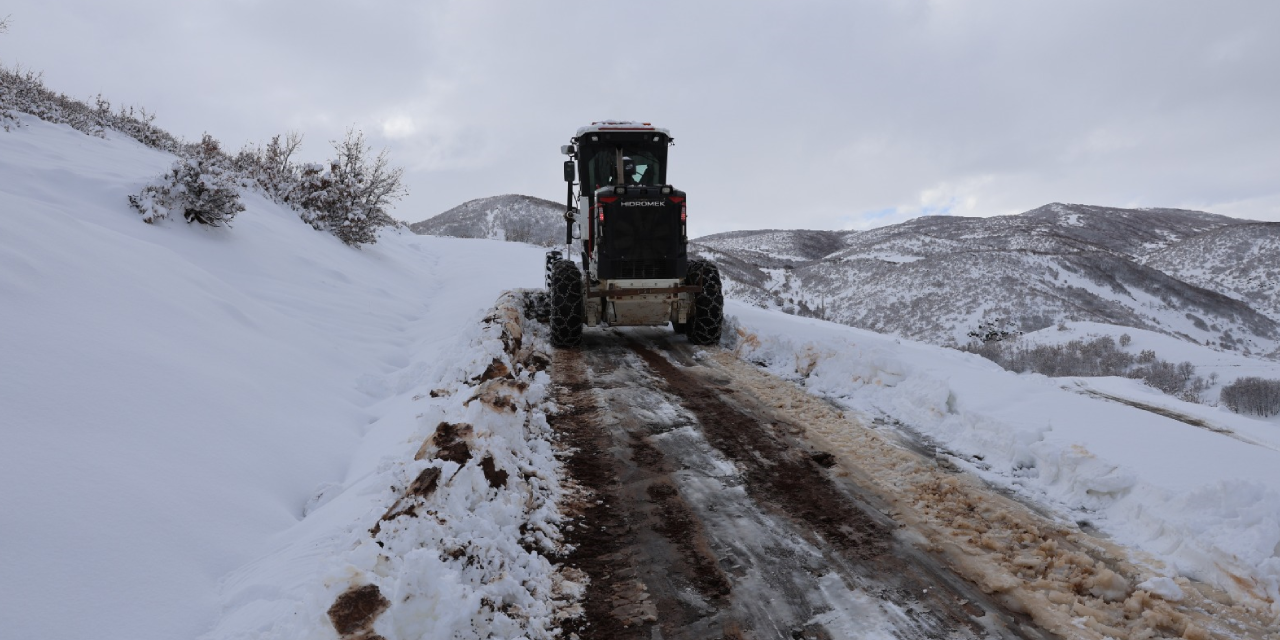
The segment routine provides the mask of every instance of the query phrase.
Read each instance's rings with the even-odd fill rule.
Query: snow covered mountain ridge
[[[1280,225],[1180,209],[1133,209],[1054,203],[1014,216],[987,218],[932,216],[867,231],[771,230],[726,232],[692,240],[690,253],[719,263],[729,296],[760,306],[945,345],[964,344],[982,321],[1001,320],[1027,333],[1065,321],[1102,323],[1155,331],[1210,347],[1253,355],[1270,355],[1280,349]],[[563,243],[562,204],[528,196],[509,194],[470,201],[409,227],[419,234],[507,240],[551,247]]]
[[[1203,345],[1255,355],[1275,354],[1280,346],[1280,307],[1276,307],[1276,276],[1280,274],[1280,224],[1248,221],[1203,212],[1173,209],[1129,209],[1054,203],[1018,215],[987,218],[932,216],[867,231],[764,230],[721,233],[696,239],[690,252],[720,263],[728,295],[760,306],[946,345],[962,344],[983,320],[1004,319],[1027,333],[1065,321],[1087,321],[1152,330]]]
[[[548,247],[563,244],[565,229],[563,204],[526,195],[508,194],[471,200],[431,218],[409,225],[410,229],[418,234],[465,238],[483,238],[527,243]]]

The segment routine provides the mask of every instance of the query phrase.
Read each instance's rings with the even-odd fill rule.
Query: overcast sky
[[[1196,208],[1246,218],[1280,221],[1280,1],[1063,0],[696,2],[396,1],[343,3],[321,0],[82,1],[22,0],[0,4],[11,26],[0,38],[0,62],[43,72],[49,87],[79,98],[101,93],[115,103],[142,106],[158,114],[157,124],[190,140],[208,131],[231,150],[292,129],[304,133],[303,159],[324,160],[346,127],[355,125],[405,169],[410,194],[392,214],[409,222],[425,219],[472,198],[513,192],[563,201],[559,149],[580,125],[604,118],[641,119],[669,128],[676,139],[668,179],[690,194],[690,234],[757,228],[866,229],[924,214],[995,215],[1021,212],[1049,202]]]

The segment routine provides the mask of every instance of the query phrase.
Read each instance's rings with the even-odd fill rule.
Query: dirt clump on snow
[[[1210,587],[1175,578],[1187,595],[1176,603],[1136,586],[1159,575],[1148,568],[1160,564],[1153,559],[1135,558],[1127,550],[1082,532],[1072,524],[1051,521],[950,467],[912,452],[822,400],[735,357],[731,352],[718,352],[712,357],[738,384],[804,429],[805,438],[824,450],[833,452],[834,463],[830,471],[878,494],[887,514],[921,540],[920,547],[942,557],[954,570],[1011,609],[1028,615],[1037,626],[1063,638],[1134,640],[1154,638],[1280,638],[1280,631],[1245,606],[1224,605]]]
[[[367,584],[359,586],[353,586],[339,596],[327,612],[329,618],[342,640],[383,640],[381,636],[374,633],[372,627],[377,617],[389,608],[390,602],[382,595],[377,585]]]
[[[406,494],[424,499],[429,498],[434,492],[438,485],[441,474],[440,467],[428,467],[421,472],[410,485]]]
[[[512,375],[509,367],[499,359],[494,359],[489,365],[482,374],[472,381],[478,383],[501,378],[508,378]]]
[[[481,468],[484,476],[490,487],[496,489],[505,487],[509,475],[507,471],[496,468],[496,463],[492,455],[486,455],[481,462]]]
[[[442,421],[437,427],[433,436],[423,443],[414,459],[420,460],[426,457],[431,446],[437,450],[434,457],[460,465],[464,465],[471,459],[471,452],[467,441],[473,434],[472,426],[462,423],[456,424]]]

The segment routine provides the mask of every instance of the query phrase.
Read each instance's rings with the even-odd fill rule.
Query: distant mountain
[[[1101,322],[1152,330],[1220,348],[1272,353],[1280,346],[1280,326],[1270,307],[1254,309],[1265,299],[1275,305],[1275,244],[1248,241],[1258,224],[1203,212],[1172,209],[1126,209],[1053,203],[1019,215],[988,218],[934,216],[867,231],[748,231],[717,234],[694,240],[691,251],[720,263],[729,295],[760,305],[941,344],[963,343],[981,321],[1003,319],[1025,331],[1043,328],[1064,319]],[[1210,275],[1193,277],[1199,268],[1228,271],[1234,264],[1241,272],[1231,272],[1232,290]],[[1205,246],[1212,238],[1221,260],[1217,267],[1201,266]],[[1248,266],[1232,260],[1231,255],[1255,256]]]
[[[472,200],[429,219],[408,225],[417,234],[469,238],[485,238],[527,243],[544,246],[562,245],[565,239],[564,204],[529,196],[510,194]]]

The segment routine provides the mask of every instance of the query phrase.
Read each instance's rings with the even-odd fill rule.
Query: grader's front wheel
[[[580,345],[585,316],[583,279],[580,271],[575,263],[567,260],[560,260],[551,265],[548,284],[551,301],[550,323],[552,344],[557,347],[574,347]]]

